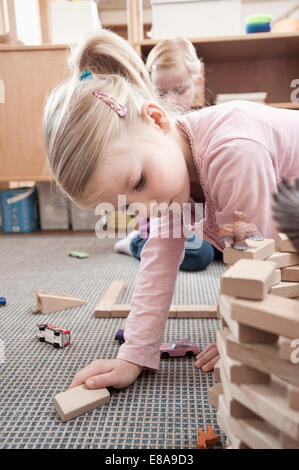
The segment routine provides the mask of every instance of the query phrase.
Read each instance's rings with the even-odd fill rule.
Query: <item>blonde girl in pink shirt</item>
[[[203,237],[217,248],[222,249],[217,240],[218,226],[231,221],[233,210],[244,210],[265,237],[275,237],[277,232],[271,213],[272,195],[283,175],[291,179],[299,175],[299,114],[295,111],[281,110],[251,103],[237,102],[211,107],[180,117],[171,116],[154,98],[151,82],[142,61],[126,42],[111,32],[102,31],[77,49],[73,77],[59,85],[50,95],[45,109],[43,125],[44,139],[50,165],[56,181],[69,197],[83,207],[94,208],[100,203],[109,202],[117,209],[119,194],[126,195],[126,204],[140,203],[142,217],[148,217],[153,203],[163,204],[168,208],[152,224],[161,228],[160,237],[151,235],[143,249],[129,315],[126,321],[125,342],[120,348],[117,360],[96,360],[76,374],[71,386],[83,383],[90,388],[125,387],[134,382],[144,367],[158,369],[160,360],[160,345],[172,300],[177,273],[184,254],[185,236],[177,236],[177,227],[181,224],[199,234],[203,229]],[[217,347],[213,343],[195,361],[204,370],[211,370],[218,359]],[[205,203],[204,219],[188,218],[184,207],[189,202]],[[175,203],[175,212],[169,227],[166,220],[171,203]],[[88,70],[92,72],[91,79],[80,80],[80,75]]]

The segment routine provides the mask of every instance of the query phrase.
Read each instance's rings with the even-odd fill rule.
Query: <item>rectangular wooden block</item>
[[[282,448],[291,450],[292,449],[299,449],[299,441],[297,441],[286,435],[282,433],[280,433],[280,443]]]
[[[279,357],[279,352],[278,345],[274,344],[249,344],[241,343],[232,336],[234,335],[228,335],[226,339],[227,349],[227,353],[229,357],[257,370],[266,374],[272,374],[282,379],[290,382],[299,385],[299,364],[294,364],[286,362]]]
[[[279,439],[279,431],[262,419],[239,419],[233,418],[227,414],[226,415],[226,419],[227,425],[234,434],[235,435],[250,448],[255,449],[280,449],[281,447]],[[219,399],[219,410],[222,415],[226,413],[226,412],[223,406],[224,402],[222,396]]]
[[[299,338],[299,325],[298,302],[292,299],[280,297],[269,294],[264,300],[260,301],[237,299],[233,300],[231,313],[232,319],[246,325],[272,333],[288,337],[289,338]]]
[[[282,273],[280,269],[276,269],[275,274],[275,278],[273,284],[274,285],[275,285],[281,282],[282,280]]]
[[[221,383],[220,382],[209,388],[208,391],[208,398],[209,404],[218,408],[218,403],[219,395],[223,395],[223,391]]]
[[[114,304],[116,304],[121,296],[125,287],[125,281],[113,281],[103,295],[97,305],[94,311],[94,317],[111,317],[111,310]]]
[[[247,243],[250,249],[242,251],[232,248],[225,248],[223,252],[223,259],[225,264],[231,265],[240,259],[257,259],[262,260],[267,258],[273,254],[275,250],[275,241],[271,239],[266,239],[260,242],[252,240],[246,240]]]
[[[231,383],[230,388],[231,393],[234,398],[273,426],[277,428],[295,440],[299,440],[299,412],[290,409],[285,394],[270,385],[260,384],[246,384],[238,386]]]
[[[111,308],[111,317],[124,318],[126,318],[129,314],[131,310],[131,308],[130,304],[114,304]]]
[[[299,254],[293,253],[288,253],[276,252],[267,258],[267,261],[272,261],[276,263],[277,268],[282,269],[282,268],[297,265],[299,264]]]
[[[229,414],[225,401],[224,397],[222,394],[219,398],[219,408],[217,414],[217,421],[218,425],[227,436],[227,443],[234,449],[244,449],[249,447],[239,439],[233,432],[230,426],[227,418]],[[227,448],[229,448],[227,444]]]
[[[54,399],[54,406],[58,414],[63,422],[67,421],[94,409],[108,402],[110,398],[109,392],[106,388],[102,389],[87,389],[84,384],[83,384],[56,395]]]
[[[292,340],[289,339],[281,336],[278,341],[279,357],[285,361],[290,362],[291,362],[291,355],[294,349],[291,345],[292,344]]]
[[[232,358],[229,354],[227,348],[227,340],[231,335],[230,329],[226,329],[222,331],[218,330],[217,333],[217,345],[219,352],[226,374],[228,378],[229,382],[237,384],[248,383],[270,383],[270,376],[268,372],[262,371],[257,370],[256,368],[243,363],[242,364],[242,360],[235,357]]]
[[[218,318],[217,307],[217,305],[176,305],[176,312],[177,318]]]
[[[214,379],[215,381],[219,382],[221,381],[220,372],[220,364],[221,360],[219,359],[214,368]]]
[[[294,409],[299,411],[299,389],[298,385],[297,387],[293,385],[289,385],[288,388],[288,400],[290,408]]]
[[[272,262],[262,260],[246,259],[240,259],[229,269],[222,275],[221,283],[222,287],[222,294],[248,299],[260,300],[264,299],[275,281],[276,264]]]
[[[231,314],[232,304],[235,299],[236,298],[228,296],[222,295],[220,297],[220,302],[219,306],[220,314],[225,320],[230,329],[234,335],[239,341],[247,343],[273,343],[277,341],[278,337],[279,336],[239,323],[231,318]]]
[[[282,268],[281,273],[281,280],[284,281],[295,282],[299,282],[299,266],[295,265],[297,266],[285,267],[287,268]]]
[[[288,282],[284,281],[274,286],[273,285],[270,291],[271,294],[283,297],[292,298],[296,298],[299,294],[299,282]]]
[[[285,252],[296,253],[297,251],[293,244],[286,234],[282,233],[279,233],[277,237],[277,247],[280,252]]]

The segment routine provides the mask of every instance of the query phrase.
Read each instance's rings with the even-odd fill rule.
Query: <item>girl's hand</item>
[[[85,383],[86,387],[90,389],[99,389],[111,386],[118,389],[126,387],[133,383],[142,371],[142,367],[127,361],[118,359],[106,360],[99,359],[94,361],[76,374],[73,381],[70,386],[71,388]]]
[[[198,354],[196,357],[195,367],[200,368],[205,372],[208,372],[214,369],[214,367],[220,358],[220,357],[216,343],[210,343],[205,349],[205,350]]]

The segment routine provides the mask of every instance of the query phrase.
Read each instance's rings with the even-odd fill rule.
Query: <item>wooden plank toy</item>
[[[288,384],[288,401],[290,408],[294,409],[299,411],[299,387],[290,384],[289,386]]]
[[[240,259],[229,269],[222,275],[221,285],[223,294],[247,299],[260,300],[264,299],[275,281],[276,273],[276,264],[273,262],[258,260]]]
[[[216,384],[208,389],[208,400],[209,404],[218,408],[218,406],[219,396],[223,394],[223,390],[222,385],[220,382]]]
[[[273,295],[281,296],[282,297],[295,298],[299,296],[299,282],[288,282],[282,281],[282,282],[276,285],[272,286],[270,293]]]
[[[297,266],[286,267],[281,269],[281,280],[284,281],[295,282],[299,282],[299,265],[295,265]]]
[[[217,305],[176,305],[176,317],[179,318],[218,318],[218,312]]]
[[[257,259],[261,260],[265,259],[269,257],[274,253],[275,247],[275,241],[271,239],[266,239],[263,241],[246,240],[249,247],[249,250],[240,251],[236,249],[232,248],[225,248],[223,252],[223,260],[225,264],[231,265],[240,259]]]
[[[110,285],[96,306],[94,312],[94,316],[98,318],[99,317],[111,317],[111,311],[114,305],[117,303],[125,288],[125,281],[113,281]]]
[[[34,313],[41,313],[46,314],[82,305],[86,303],[85,301],[78,297],[61,295],[62,294],[52,294],[38,291],[36,294],[37,302],[37,306],[31,311]]]
[[[282,269],[282,268],[297,265],[299,264],[299,254],[293,253],[288,253],[276,252],[267,258],[267,261],[272,261],[276,263],[277,268]]]
[[[279,251],[283,252],[296,253],[297,251],[293,244],[286,234],[282,233],[279,233],[277,237],[277,247]]]
[[[87,389],[84,383],[83,384],[63,392],[55,396],[54,401],[54,406],[59,416],[63,422],[67,421],[94,409],[101,406],[109,401],[110,397],[110,393],[106,388],[102,389]]]

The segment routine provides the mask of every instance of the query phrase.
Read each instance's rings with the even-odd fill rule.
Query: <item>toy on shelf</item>
[[[70,251],[69,254],[70,257],[78,258],[80,259],[84,259],[88,257],[88,254],[84,252]]]
[[[257,241],[264,241],[263,237],[259,233],[255,224],[247,223],[247,218],[245,212],[234,211],[233,216],[233,224],[225,224],[220,227],[218,234],[218,239],[219,243],[225,242],[226,247],[232,247],[238,250],[246,250],[249,248],[247,242],[246,244],[246,239],[251,239]]]
[[[40,342],[47,342],[51,344],[56,348],[61,348],[65,347],[70,344],[70,330],[66,330],[50,324],[48,323],[37,324],[37,336]]]
[[[41,313],[46,314],[70,308],[79,306],[86,303],[85,301],[78,297],[61,295],[59,294],[53,294],[41,292],[36,292],[37,300],[37,306],[31,311],[34,313]]]
[[[197,449],[206,449],[207,447],[216,445],[219,441],[219,439],[214,430],[211,426],[207,426],[207,432],[205,432],[199,428],[198,427],[197,433],[198,431],[198,436]]]
[[[0,297],[0,307],[1,307],[5,306],[7,302],[6,303],[6,298],[4,297]]]
[[[287,179],[283,179],[281,183],[277,187],[277,192],[274,196],[275,203],[273,207],[275,220],[279,223],[280,230],[287,235],[290,240],[297,251],[299,252],[299,178],[297,178],[294,187]]]
[[[254,33],[266,32],[270,32],[272,28],[272,17],[269,15],[262,15],[258,14],[260,15],[252,15],[246,18],[246,32],[247,34]]]

